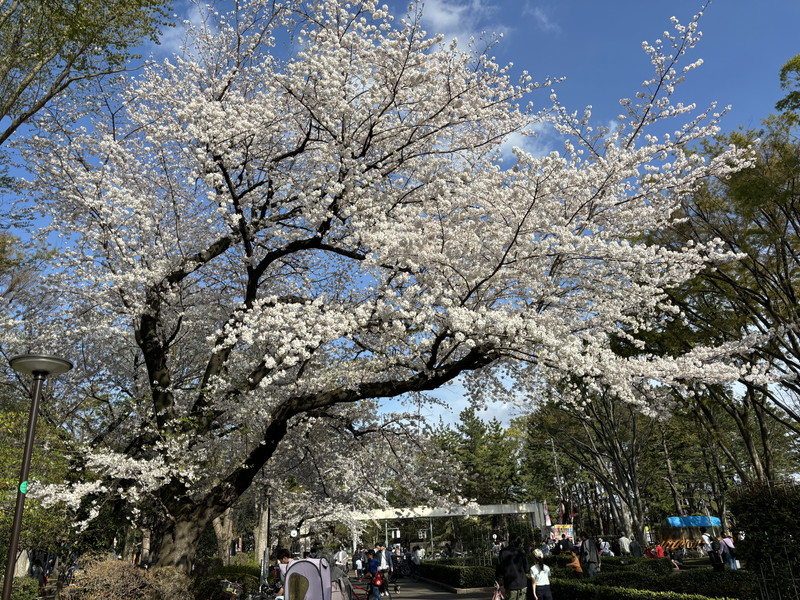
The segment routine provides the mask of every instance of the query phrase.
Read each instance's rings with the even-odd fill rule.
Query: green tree
[[[458,422],[453,428],[443,427],[436,433],[441,448],[451,455],[461,467],[462,475],[459,492],[464,497],[482,504],[495,504],[520,500],[518,472],[518,441],[514,435],[503,429],[499,421],[494,418],[487,423],[478,417],[474,409],[466,408],[460,413]]]
[[[780,85],[782,89],[787,90],[787,95],[776,103],[776,109],[780,111],[795,111],[800,109],[800,53],[785,63],[780,71]]]
[[[57,96],[78,82],[122,71],[130,59],[137,57],[133,50],[145,39],[156,41],[160,27],[166,25],[169,2],[162,0],[0,0],[0,120],[4,124],[0,131],[0,145]]]

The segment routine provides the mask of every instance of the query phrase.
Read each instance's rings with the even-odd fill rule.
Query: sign
[[[563,533],[569,539],[571,536],[574,540],[574,534],[573,525],[569,524],[555,524],[553,526],[556,540],[560,540]]]
[[[426,539],[427,537],[427,530],[425,529],[419,529],[417,533],[417,539]]]

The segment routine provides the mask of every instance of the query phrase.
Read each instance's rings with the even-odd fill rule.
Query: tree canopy
[[[591,113],[576,114],[558,105],[537,114],[525,103],[538,87],[525,72],[517,82],[485,52],[467,51],[422,34],[418,6],[398,23],[373,0],[275,3],[255,0],[224,16],[211,10],[190,34],[186,53],[99,89],[91,102],[64,102],[58,115],[40,120],[41,133],[21,149],[34,174],[29,199],[53,218],[39,235],[60,235],[61,246],[40,292],[60,307],[37,332],[36,343],[79,359],[70,379],[81,425],[75,428],[86,464],[104,479],[54,492],[60,500],[103,494],[134,503],[147,499],[161,514],[159,561],[188,568],[200,534],[262,475],[281,487],[287,478],[285,457],[336,448],[340,470],[304,463],[333,490],[362,483],[342,458],[366,440],[379,440],[378,465],[392,460],[374,404],[382,398],[426,392],[462,375],[475,400],[508,392],[509,381],[522,399],[547,380],[567,383],[575,378],[633,404],[641,402],[641,386],[735,379],[748,369],[727,359],[746,344],[694,347],[679,355],[622,355],[611,343],[621,332],[650,330],[678,312],[665,292],[728,254],[714,242],[678,246],[653,243],[642,234],[666,227],[681,200],[709,176],[721,177],[745,165],[747,150],[734,147],[708,158],[686,148],[717,132],[718,115],[671,101],[675,86],[699,63],[677,66],[699,38],[697,18],[645,48],[655,71],[610,130],[590,126]],[[539,157],[515,148],[512,161],[502,159],[505,140],[543,121],[563,136],[563,149]],[[674,136],[658,133],[665,119],[678,129]]]
[[[24,123],[28,121],[50,101],[77,82],[124,70],[135,55],[135,48],[144,40],[156,41],[160,27],[165,25],[169,3],[164,0],[0,0],[0,118],[3,122],[0,132],[0,146]]]

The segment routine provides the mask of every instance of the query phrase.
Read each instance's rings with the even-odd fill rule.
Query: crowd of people
[[[349,554],[344,547],[340,545],[337,552],[331,556],[333,565],[347,575],[354,575],[360,581],[368,584],[370,600],[377,600],[386,594],[387,588],[392,580],[395,569],[399,568],[403,561],[408,561],[412,571],[420,564],[425,555],[425,551],[420,546],[416,546],[410,550],[404,549],[398,544],[389,549],[384,541],[380,541],[372,548],[363,547]],[[279,582],[278,597],[283,596],[286,568],[291,561],[301,556],[293,556],[289,549],[279,548],[276,552],[276,572]],[[302,554],[302,558],[318,558],[317,548],[312,548]]]
[[[567,567],[580,576],[592,578],[599,572],[603,557],[624,556],[635,558],[669,558],[675,570],[683,569],[684,549],[667,551],[658,541],[641,545],[634,536],[628,537],[624,532],[612,538],[593,538],[582,530],[576,540],[563,533],[559,539],[545,539],[538,548],[525,549],[519,537],[512,538],[507,546],[496,541],[491,552],[497,557],[496,575],[505,592],[504,600],[524,600],[530,580],[536,600],[550,600],[550,567],[544,562],[547,555],[562,555],[570,558]],[[370,584],[370,600],[379,600],[384,594],[395,570],[405,561],[411,564],[412,570],[418,567],[425,555],[424,549],[417,545],[409,551],[398,544],[390,549],[382,540],[372,548],[363,547],[350,554],[341,545],[333,557],[333,564],[346,573],[354,573],[357,578]],[[719,539],[703,530],[697,549],[709,558],[715,569],[722,570],[726,563],[730,569],[738,569],[734,538],[732,532],[727,532]],[[293,558],[286,549],[279,549],[277,553],[278,562],[286,566]],[[313,550],[304,554],[315,556]],[[284,583],[281,575],[281,589]],[[528,555],[532,558],[529,565]]]
[[[506,548],[496,542],[493,551],[498,557],[496,576],[505,591],[505,600],[525,600],[528,580],[532,583],[535,600],[550,600],[550,569],[543,559],[548,555],[564,555],[572,559],[566,564],[574,573],[590,578],[598,574],[603,556],[629,556],[633,558],[670,558],[674,570],[684,569],[683,557],[685,550],[681,548],[666,552],[660,542],[656,541],[643,546],[633,537],[628,537],[624,532],[612,539],[592,538],[585,532],[581,532],[577,541],[563,533],[559,539],[546,539],[533,552],[532,566],[528,564],[527,554],[519,537],[513,538]],[[728,531],[719,539],[701,529],[702,537],[698,544],[699,552],[708,557],[715,570],[723,570],[725,565],[734,570],[738,568],[733,532]]]

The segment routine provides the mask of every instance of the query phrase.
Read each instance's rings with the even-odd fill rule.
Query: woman
[[[736,551],[732,532],[728,531],[725,534],[723,539],[720,544],[720,552],[724,560],[726,560],[730,569],[735,570],[738,568],[736,562]]]
[[[550,575],[550,567],[543,562],[543,554],[540,549],[536,549],[533,554],[534,558],[534,563],[530,570],[532,581],[533,594],[535,600],[552,600],[549,577]]]

